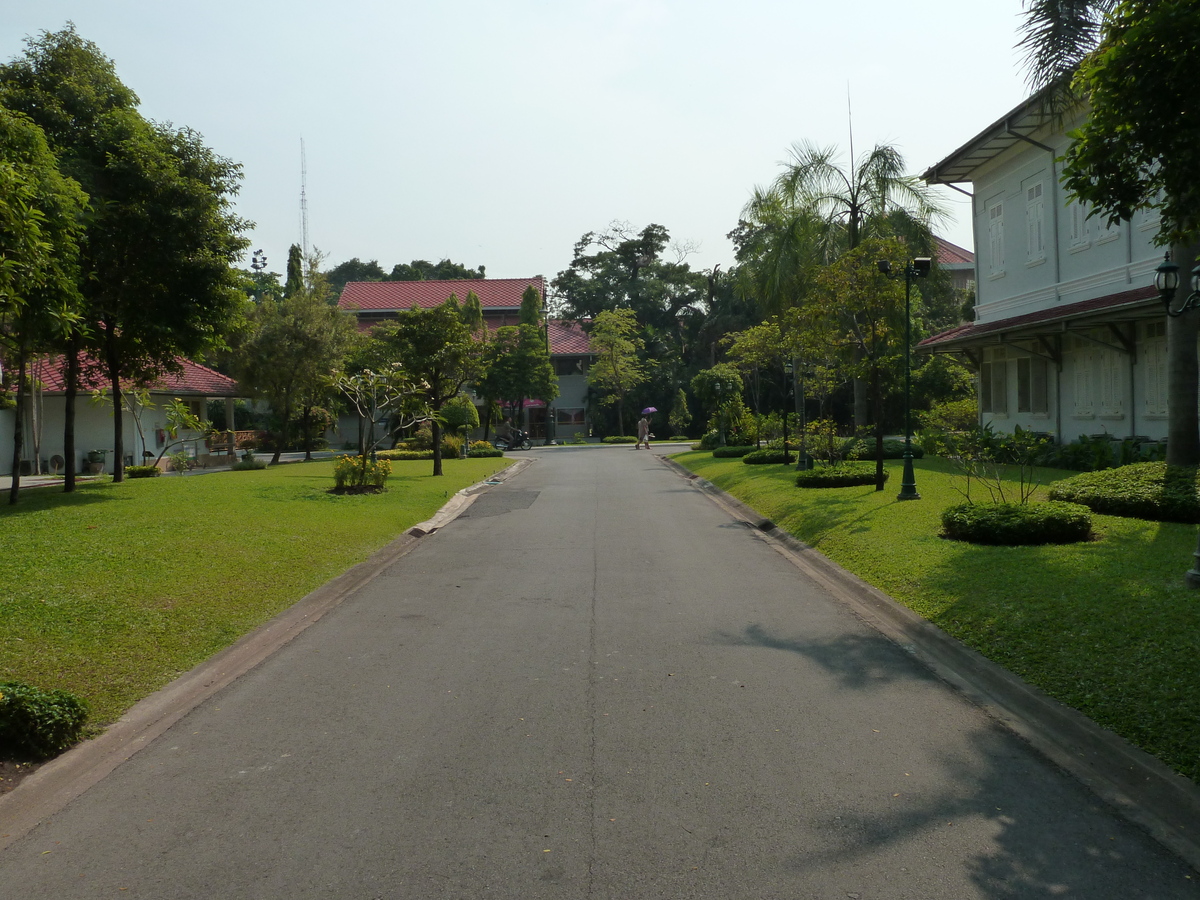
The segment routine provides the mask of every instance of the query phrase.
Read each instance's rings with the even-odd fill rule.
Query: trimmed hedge
[[[0,682],[0,756],[11,758],[32,757],[38,759],[49,757],[67,748],[79,740],[88,716],[87,705],[83,700],[65,691],[40,689],[20,682]]]
[[[470,449],[467,454],[468,458],[484,458],[501,457],[505,454],[497,448],[485,449]]]
[[[614,444],[637,443],[639,439],[635,436],[623,435],[606,436],[602,440],[603,443]]]
[[[401,450],[395,449],[391,450],[378,451],[375,456],[379,459],[396,460],[396,461],[405,460],[432,460],[434,455],[433,450]]]
[[[1054,484],[1049,491],[1050,499],[1079,503],[1097,513],[1150,520],[1189,523],[1200,523],[1200,501],[1197,494],[1199,476],[1197,469],[1186,467],[1169,467],[1163,462],[1147,462],[1080,474]]]
[[[861,438],[851,440],[845,445],[844,453],[846,460],[875,460],[876,443],[874,438]],[[883,459],[903,459],[905,444],[903,440],[891,439],[884,439],[883,444]],[[912,458],[919,459],[924,458],[924,451],[915,441],[912,445]]]
[[[819,465],[810,470],[799,470],[796,479],[796,486],[804,488],[828,488],[872,485],[876,484],[876,472],[874,463],[852,462],[829,465]],[[884,482],[888,480],[889,474],[885,469]]]
[[[739,458],[744,457],[748,454],[756,451],[756,445],[738,445],[734,446],[725,446],[714,448],[711,453],[714,458]],[[699,449],[696,445],[692,449]]]
[[[742,456],[742,463],[750,465],[775,464],[784,464],[795,461],[796,453],[786,452],[782,449],[765,448],[760,450],[755,450]]]
[[[135,465],[125,467],[124,471],[126,476],[130,478],[140,478],[159,477],[162,473],[160,469],[154,465]]]
[[[1055,501],[1022,504],[1006,503],[961,504],[947,508],[941,516],[945,537],[977,544],[1006,545],[1031,545],[1072,543],[1089,540],[1092,534],[1090,510],[1080,504]]]

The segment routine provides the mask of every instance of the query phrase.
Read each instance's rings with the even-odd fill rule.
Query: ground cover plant
[[[1200,595],[1184,586],[1182,573],[1190,567],[1197,537],[1195,526],[1094,514],[1095,539],[1087,543],[1017,547],[977,545],[940,538],[942,510],[961,501],[960,478],[948,462],[932,457],[913,464],[921,500],[900,502],[892,490],[877,492],[870,486],[811,491],[794,488],[795,470],[741,465],[740,461],[713,459],[710,453],[692,452],[675,457],[685,466],[739,498],[806,543],[1006,668],[1144,749],[1194,780],[1200,780],[1200,697],[1194,689],[1200,678]],[[1039,478],[1049,485],[1075,473],[1042,468]],[[888,464],[896,484],[901,476],[900,462]],[[1033,499],[1042,499],[1046,490],[1039,487]],[[1017,475],[1005,472],[1017,490]]]
[[[333,482],[333,461],[292,464],[255,471],[84,484],[72,495],[44,488],[24,491],[17,507],[0,507],[0,616],[5,640],[0,641],[0,681],[18,681],[47,690],[66,690],[87,701],[94,725],[107,725],[134,703],[231,643],[333,577],[372,554],[411,525],[427,519],[457,490],[486,478],[509,464],[502,459],[448,461],[443,477],[430,476],[427,464],[393,461],[386,493],[341,497],[328,492]]]

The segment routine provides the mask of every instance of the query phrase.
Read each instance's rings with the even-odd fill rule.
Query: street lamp
[[[267,267],[267,258],[262,250],[258,249],[252,253],[251,267],[257,274]]]
[[[1168,316],[1173,318],[1181,315],[1188,310],[1200,307],[1200,265],[1195,266],[1191,274],[1191,283],[1192,291],[1177,310],[1172,310],[1171,306],[1179,285],[1179,267],[1171,261],[1169,252],[1164,255],[1164,261],[1157,266],[1154,281]]]
[[[798,403],[800,419],[800,445],[797,466],[797,470],[810,470],[814,467],[812,458],[807,454],[806,382],[813,374],[809,366],[802,361],[800,373],[800,394]]]
[[[788,450],[788,430],[787,426],[788,416],[788,402],[791,394],[794,371],[794,365],[792,359],[785,360],[784,369],[786,378],[784,398],[783,421],[783,438],[784,460],[784,465],[790,465],[790,456]]]
[[[1193,268],[1191,282],[1192,290],[1177,310],[1172,310],[1171,305],[1174,300],[1179,284],[1178,266],[1172,262],[1168,251],[1164,257],[1164,261],[1156,267],[1155,284],[1168,316],[1174,318],[1191,309],[1200,308],[1200,264]],[[1198,535],[1197,547],[1193,554],[1194,560],[1192,568],[1185,573],[1185,584],[1191,588],[1200,588],[1200,535]]]
[[[913,278],[926,278],[931,270],[932,258],[922,257],[912,259],[907,262],[904,269],[905,287],[905,317],[906,321],[905,344],[905,441],[903,478],[898,500],[908,500],[921,499],[916,489],[911,450],[911,287]],[[888,277],[900,277],[892,273],[891,262],[881,259],[877,264],[879,271]]]

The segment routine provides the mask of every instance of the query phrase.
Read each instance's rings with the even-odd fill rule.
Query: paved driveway
[[[967,900],[971,898],[1179,898],[1200,896],[1194,874],[844,609],[751,530],[739,525],[650,453],[620,448],[540,451],[527,471],[490,492],[270,658],[197,709],[69,806],[0,854],[0,899],[89,898],[612,898]]]

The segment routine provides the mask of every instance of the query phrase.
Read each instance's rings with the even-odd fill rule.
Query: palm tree
[[[1052,109],[1059,110],[1089,98],[1071,93],[1076,84],[1071,78],[1082,62],[1099,47],[1103,38],[1106,17],[1120,4],[1115,0],[1026,0],[1024,21],[1021,27],[1023,37],[1017,46],[1025,51],[1025,65],[1031,86],[1035,91],[1058,86],[1046,94]],[[1197,359],[1197,341],[1200,336],[1200,314],[1187,314],[1168,320],[1168,405],[1169,409],[1167,455],[1167,464],[1193,466],[1200,464],[1200,417],[1197,410],[1200,397],[1200,364]],[[1171,246],[1171,256],[1182,272],[1189,272],[1200,257],[1200,245],[1194,242]]]
[[[743,274],[743,290],[754,290],[765,310],[776,314],[800,302],[811,288],[816,270],[859,246],[864,239],[895,234],[898,229],[932,244],[930,225],[945,215],[932,190],[915,176],[905,175],[903,156],[891,145],[879,145],[856,159],[851,146],[849,169],[839,166],[837,149],[799,141],[792,147],[783,171],[769,189],[757,189],[742,214],[753,230],[756,253]],[[869,418],[865,382],[855,380],[855,426],[864,426]]]

